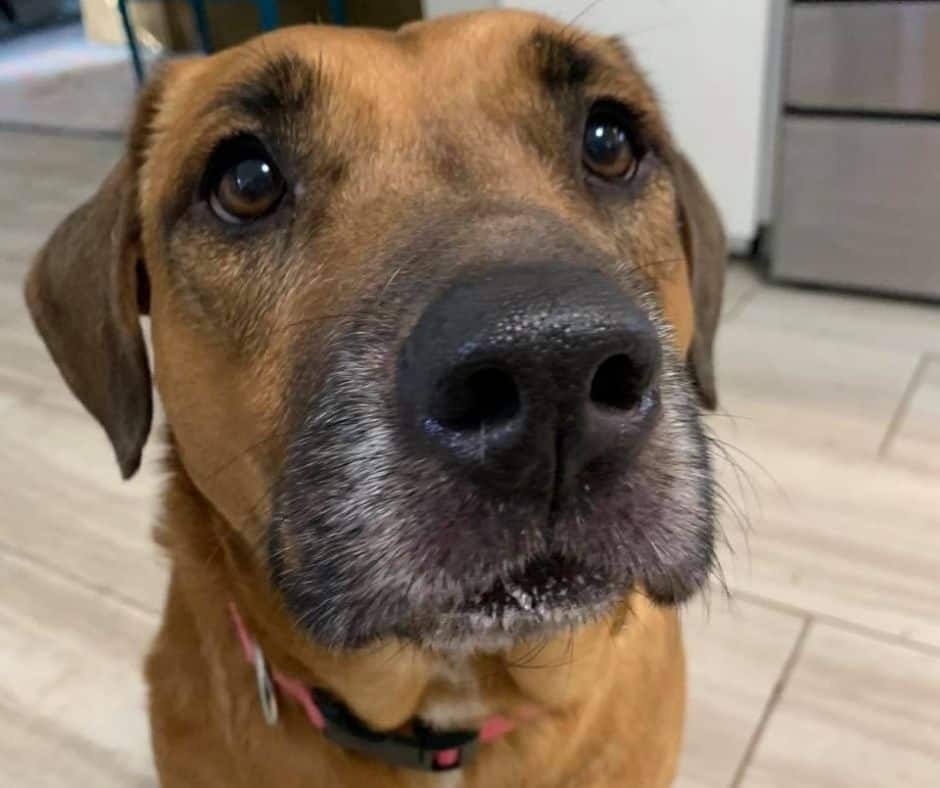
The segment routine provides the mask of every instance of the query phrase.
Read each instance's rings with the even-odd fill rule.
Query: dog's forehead
[[[654,97],[626,51],[615,41],[587,34],[538,14],[499,11],[468,14],[411,24],[395,32],[310,25],[279,30],[199,62],[190,78],[178,87],[174,122],[190,123],[195,115],[218,104],[219,97],[245,84],[256,85],[274,77],[270,65],[289,61],[293,68],[314,76],[316,84],[333,86],[339,94],[366,101],[373,112],[394,122],[426,115],[456,102],[469,111],[485,102],[511,110],[511,103],[549,87],[562,88],[568,83],[587,83],[589,79],[637,105],[641,110],[656,113]],[[341,101],[331,107],[341,112]]]

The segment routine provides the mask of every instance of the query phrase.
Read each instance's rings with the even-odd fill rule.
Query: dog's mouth
[[[469,612],[481,612],[497,617],[512,613],[532,613],[566,606],[577,606],[586,599],[597,596],[598,589],[608,585],[608,579],[597,570],[589,568],[581,562],[557,554],[530,561],[521,568],[495,580],[490,586],[476,593],[461,606],[462,610]]]
[[[477,647],[499,647],[504,640],[547,635],[566,628],[571,628],[603,615],[622,599],[629,583],[615,581],[611,575],[580,560],[559,553],[530,559],[520,567],[500,575],[482,588],[468,591],[452,610],[439,618],[433,640],[456,642],[467,640]]]

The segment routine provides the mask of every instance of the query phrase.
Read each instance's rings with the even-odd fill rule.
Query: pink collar
[[[487,719],[478,731],[436,732],[417,718],[411,721],[414,734],[408,735],[376,731],[370,728],[341,703],[322,690],[311,688],[296,679],[287,676],[275,668],[269,669],[263,652],[249,633],[235,603],[229,603],[229,610],[247,662],[254,665],[263,715],[269,725],[276,725],[279,719],[278,694],[292,699],[302,708],[311,724],[338,745],[398,766],[429,771],[446,771],[462,767],[475,755],[478,745],[504,736],[517,726],[517,722],[509,717],[494,715]]]

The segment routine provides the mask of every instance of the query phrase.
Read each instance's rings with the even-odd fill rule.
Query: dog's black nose
[[[399,404],[406,432],[422,452],[430,448],[482,484],[541,495],[578,482],[590,484],[590,472],[619,467],[642,445],[658,412],[657,379],[661,360],[658,334],[643,310],[599,271],[543,265],[515,265],[457,280],[426,308],[403,348],[398,371]]]

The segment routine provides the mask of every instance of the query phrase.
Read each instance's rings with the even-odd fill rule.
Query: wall
[[[495,0],[422,0],[422,4],[424,12],[424,16],[428,18],[441,15],[481,9],[495,7],[500,4]]]

